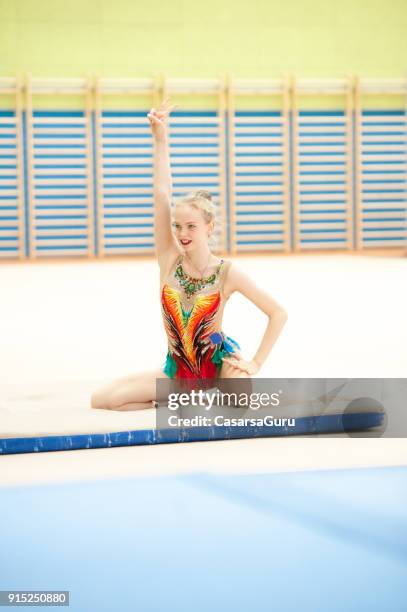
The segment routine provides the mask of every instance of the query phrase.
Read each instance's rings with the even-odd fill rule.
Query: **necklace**
[[[187,256],[186,257],[192,266],[193,267],[197,270],[200,275],[201,278],[205,277],[204,276],[204,274],[209,266],[209,262],[211,258],[211,254],[210,252],[206,267],[204,268],[202,272],[195,266]]]
[[[213,274],[206,278],[196,278],[192,277],[184,272],[182,265],[182,257],[177,267],[174,274],[183,288],[185,292],[188,300],[198,291],[203,288],[209,285],[213,285],[218,275],[220,270],[223,263],[222,259],[216,270]],[[206,271],[207,266],[204,271]]]

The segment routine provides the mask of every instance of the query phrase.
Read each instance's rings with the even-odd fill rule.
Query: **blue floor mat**
[[[384,416],[381,412],[364,412],[348,414],[331,414],[316,416],[306,416],[295,419],[295,426],[249,426],[245,427],[233,426],[188,427],[165,429],[151,429],[115,432],[111,433],[94,433],[74,435],[61,435],[34,437],[28,437],[0,438],[0,454],[13,454],[39,452],[74,450],[123,446],[148,445],[155,444],[219,440],[313,434],[334,433],[342,433],[346,431],[358,431],[378,428],[383,424]]]
[[[314,612],[373,611],[400,612],[406,610],[407,541],[407,467],[380,468],[255,475],[218,475],[202,474],[0,489],[0,589],[70,590],[70,610],[77,612],[102,611],[245,611]]]

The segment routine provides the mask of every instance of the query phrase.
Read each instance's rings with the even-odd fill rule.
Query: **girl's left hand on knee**
[[[223,361],[235,368],[239,371],[244,372],[250,375],[257,374],[259,370],[259,366],[256,362],[252,361],[247,361],[242,358],[238,356],[232,356],[234,357],[224,358]]]

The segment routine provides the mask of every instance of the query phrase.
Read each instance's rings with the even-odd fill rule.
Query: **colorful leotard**
[[[224,357],[239,350],[239,344],[220,330],[224,306],[227,300],[223,292],[224,279],[231,262],[222,260],[214,274],[205,279],[206,283],[200,283],[198,279],[194,279],[199,291],[192,293],[195,288],[183,270],[183,256],[180,256],[162,285],[161,292],[161,302],[164,324],[168,340],[168,351],[164,371],[170,378],[207,379],[215,378],[219,375]]]

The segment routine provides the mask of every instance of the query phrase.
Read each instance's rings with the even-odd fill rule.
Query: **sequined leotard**
[[[168,340],[168,349],[164,372],[171,378],[187,378],[192,379],[215,378],[219,375],[224,357],[239,350],[237,342],[224,334],[221,329],[221,325],[224,306],[227,300],[223,292],[224,279],[231,262],[222,260],[218,266],[215,273],[203,280],[190,278],[183,270],[183,256],[180,255],[161,286],[161,302],[164,324]]]

